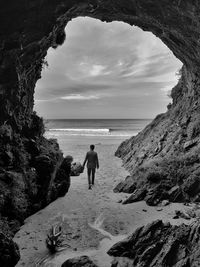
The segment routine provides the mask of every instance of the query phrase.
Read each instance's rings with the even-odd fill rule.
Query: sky
[[[55,118],[69,119],[106,118],[154,118],[157,114],[165,112],[167,104],[172,101],[169,97],[170,91],[177,82],[178,78],[177,73],[182,64],[162,42],[151,33],[143,31],[137,27],[119,22],[106,23],[101,21],[86,17],[79,17],[69,22],[65,29],[66,33],[66,39],[63,45],[55,49],[49,48],[46,59],[48,63],[48,67],[44,66],[42,73],[42,77],[37,83],[35,93],[35,109],[39,115],[46,119]]]

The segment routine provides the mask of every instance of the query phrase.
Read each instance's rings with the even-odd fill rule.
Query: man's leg
[[[92,185],[94,185],[95,175],[95,168],[93,168],[92,171]]]
[[[89,168],[87,169],[88,177],[88,184],[90,190],[91,188],[91,178],[90,180],[91,172],[91,168]]]

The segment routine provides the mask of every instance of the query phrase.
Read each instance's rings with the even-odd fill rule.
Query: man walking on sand
[[[87,161],[87,166],[88,182],[89,188],[87,189],[92,189],[92,187],[90,186],[94,185],[95,175],[95,171],[97,167],[98,170],[99,166],[98,156],[97,154],[94,150],[95,146],[94,145],[90,145],[90,151],[87,152],[86,155],[83,165],[83,169],[84,168]],[[91,179],[91,173],[92,175],[92,182]]]

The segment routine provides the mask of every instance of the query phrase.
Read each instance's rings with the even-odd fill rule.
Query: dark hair
[[[95,146],[94,145],[90,145],[90,149],[93,150],[94,150]]]

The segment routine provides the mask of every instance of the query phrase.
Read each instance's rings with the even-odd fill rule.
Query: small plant
[[[49,66],[49,65],[46,59],[44,58],[42,61],[42,68],[48,68]]]
[[[163,175],[161,173],[154,171],[149,171],[151,172],[147,173],[147,180],[152,183],[156,183],[160,182],[163,178]]]
[[[55,38],[54,43],[53,42],[52,46],[55,50],[58,46],[61,46],[64,42],[66,38],[66,35],[64,30],[59,30],[61,31],[57,32],[57,34]]]
[[[167,105],[167,109],[170,110],[172,106],[172,103],[170,103]],[[170,95],[167,96],[171,98],[171,92]]]
[[[60,225],[55,225],[57,226],[52,226],[48,234],[47,235],[46,241],[46,245],[49,250],[51,253],[55,253],[61,245],[62,242],[60,238],[62,233],[62,230]]]
[[[182,67],[180,69],[179,68],[175,74],[176,76],[180,78],[181,77],[183,72]]]
[[[56,44],[58,45],[62,45],[64,42],[66,38],[66,35],[64,30],[59,32],[58,31],[56,38]]]

